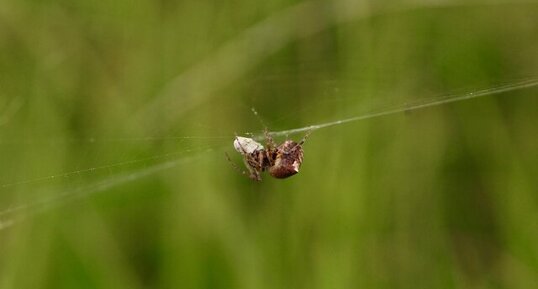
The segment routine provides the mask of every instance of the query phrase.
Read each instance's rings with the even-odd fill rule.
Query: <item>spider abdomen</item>
[[[288,140],[278,147],[276,156],[274,160],[274,164],[269,167],[269,171],[270,175],[276,178],[286,178],[294,175],[298,173],[301,165],[303,161],[303,150],[301,146],[295,142]]]

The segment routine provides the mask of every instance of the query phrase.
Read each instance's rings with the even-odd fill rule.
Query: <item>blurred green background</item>
[[[259,184],[239,175],[225,159],[225,151],[240,165],[242,161],[231,145],[235,133],[260,133],[266,124],[273,132],[342,119],[434,97],[471,92],[538,76],[538,5],[530,1],[313,1],[273,0],[262,1],[82,0],[9,0],[0,2],[0,288],[538,288],[538,87],[315,130],[305,145],[305,159],[301,173],[287,180],[274,180],[266,174]],[[250,110],[257,108],[261,122]],[[288,137],[300,140],[301,133]]]

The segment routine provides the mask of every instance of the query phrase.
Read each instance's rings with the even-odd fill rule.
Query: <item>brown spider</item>
[[[272,177],[281,179],[289,177],[298,173],[303,160],[303,151],[302,147],[310,133],[309,131],[298,144],[290,139],[277,146],[274,142],[266,128],[264,133],[266,145],[265,149],[261,144],[250,138],[236,136],[234,143],[234,147],[243,157],[245,165],[249,172],[240,169],[236,164],[232,162],[227,153],[226,156],[232,165],[241,173],[256,181],[261,181],[261,173],[267,169]]]

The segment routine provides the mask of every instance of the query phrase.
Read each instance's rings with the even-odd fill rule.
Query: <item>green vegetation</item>
[[[458,95],[538,77],[538,5],[531,2],[496,4],[457,2],[441,5],[434,1],[325,1],[235,1],[63,0],[49,1],[9,0],[0,2],[0,288],[429,288],[534,288],[538,282],[538,88],[533,87],[480,98],[338,125],[314,131],[305,145],[305,160],[298,176],[278,181],[265,174],[258,184],[237,173],[223,155],[227,151],[238,164],[243,164],[231,145],[235,134],[260,133],[265,125],[275,132],[343,119],[437,97]],[[261,119],[256,118],[250,108],[255,107]],[[300,133],[288,136],[300,140]]]

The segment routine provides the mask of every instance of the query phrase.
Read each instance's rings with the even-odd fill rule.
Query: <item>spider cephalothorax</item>
[[[266,130],[265,135],[266,147],[265,147],[251,138],[241,137],[237,136],[234,142],[234,148],[243,156],[245,165],[249,171],[248,173],[244,171],[240,170],[243,174],[247,175],[254,180],[261,181],[261,173],[267,169],[272,177],[281,179],[289,177],[298,173],[303,160],[303,151],[302,146],[306,139],[307,135],[298,143],[291,140],[287,140],[277,146],[269,134]]]

